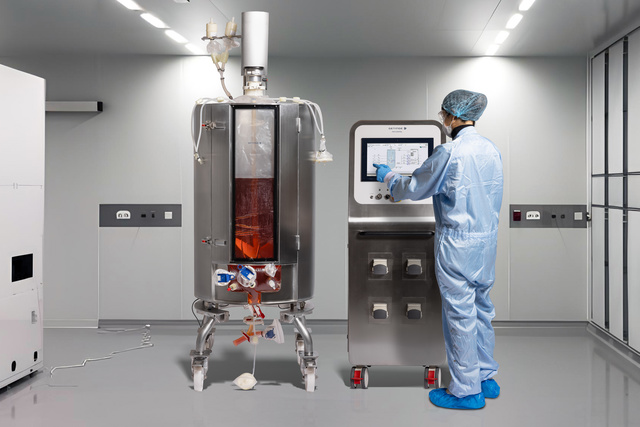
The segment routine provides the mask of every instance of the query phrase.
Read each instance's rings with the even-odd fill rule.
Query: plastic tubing
[[[226,86],[225,82],[224,71],[225,71],[224,66],[222,67],[219,66],[213,54],[211,56],[212,60],[218,71],[220,75],[221,85],[225,93],[228,97],[229,99],[233,99],[232,95],[231,95]]]
[[[192,141],[193,141],[194,153],[197,159],[199,159],[199,155],[198,151],[202,132],[202,124],[204,105],[215,102],[215,100],[208,98],[203,98],[200,103],[196,102],[192,111],[191,131]],[[196,108],[197,108],[199,104],[201,106],[199,114],[199,128],[197,141],[195,138],[194,131],[194,127],[195,123],[194,121]]]
[[[294,100],[290,98],[284,98],[287,100],[303,103],[308,107],[312,117],[315,126],[321,137],[319,146],[318,155],[323,152],[327,152],[328,159],[322,161],[331,161],[333,157],[326,149],[326,141],[324,133],[324,128],[322,112],[318,104],[307,100]]]

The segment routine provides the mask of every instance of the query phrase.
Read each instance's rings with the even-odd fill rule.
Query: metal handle
[[[436,233],[433,231],[425,231],[421,232],[411,231],[360,231],[357,235],[364,237],[433,237]]]

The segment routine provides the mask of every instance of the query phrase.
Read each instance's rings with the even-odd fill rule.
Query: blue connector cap
[[[228,273],[230,274],[222,273],[218,273],[218,283],[228,283],[235,279],[235,275]]]
[[[264,337],[267,339],[274,339],[276,334],[275,335],[275,331],[272,327],[272,329],[268,329],[264,334]]]
[[[250,269],[244,266],[240,265],[238,265],[240,275],[241,275],[248,281],[253,281],[256,277],[256,273]]]

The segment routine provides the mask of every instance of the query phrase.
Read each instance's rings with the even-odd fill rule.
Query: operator
[[[432,196],[436,223],[435,244],[435,259],[436,275],[442,299],[442,318],[447,358],[452,378],[449,387],[432,390],[429,395],[431,402],[440,408],[477,409],[485,407],[485,398],[497,398],[500,392],[498,384],[492,379],[498,371],[498,363],[493,359],[495,336],[491,322],[495,315],[495,308],[488,295],[494,283],[499,215],[503,192],[503,172],[501,156],[494,143],[479,134],[474,126],[486,108],[487,99],[484,94],[463,90],[455,90],[444,98],[439,116],[446,133],[453,140],[435,148],[431,156],[408,178],[395,173],[385,164],[376,164],[378,181],[386,183],[394,200],[399,201],[403,199],[421,200]]]

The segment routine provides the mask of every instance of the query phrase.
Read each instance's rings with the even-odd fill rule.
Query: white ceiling
[[[225,21],[233,16],[239,22],[242,10],[263,10],[270,13],[270,55],[294,57],[363,57],[379,57],[382,63],[392,56],[482,56],[511,15],[517,11],[520,0],[194,0],[180,4],[174,0],[136,0],[144,9],[158,17],[198,46],[206,46],[200,39],[205,33],[205,25],[211,17],[223,29]],[[141,54],[190,55],[188,51],[142,20],[138,12],[130,11],[114,0],[0,0],[0,56],[56,54]],[[537,0],[497,53],[505,56],[584,55],[640,19],[640,0]]]

